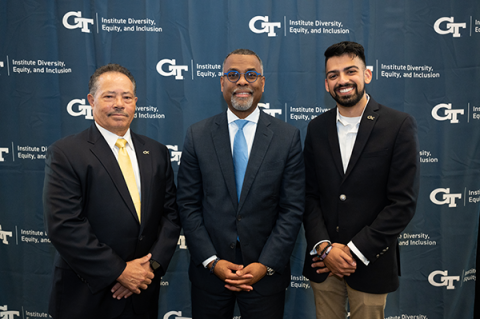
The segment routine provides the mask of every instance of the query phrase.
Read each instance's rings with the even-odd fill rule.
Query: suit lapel
[[[239,204],[239,210],[240,210],[254,181],[260,167],[266,155],[268,148],[273,137],[273,131],[269,129],[271,122],[268,115],[267,115],[262,111],[260,109],[260,114],[257,126],[251,151],[249,158],[244,180],[241,194]]]
[[[359,128],[352,153],[347,169],[346,173],[344,178],[346,178],[352,170],[356,164],[365,147],[371,133],[379,117],[378,110],[378,105],[370,96],[370,100],[367,105],[361,120]]]
[[[333,160],[338,171],[340,176],[344,176],[344,172],[339,143],[337,127],[337,112],[335,107],[329,114],[330,118],[328,121],[328,139]]]
[[[89,128],[89,138],[88,142],[92,144],[90,150],[97,158],[111,178],[117,190],[121,195],[126,205],[138,223],[138,217],[131,197],[122,173],[117,161],[112,151],[103,137],[94,124]]]
[[[234,207],[238,207],[238,201],[236,191],[235,177],[233,163],[227,118],[227,113],[225,112],[220,114],[215,118],[211,133],[214,146],[220,168]]]

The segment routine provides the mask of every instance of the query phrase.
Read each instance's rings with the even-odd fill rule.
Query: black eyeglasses
[[[244,73],[240,73],[237,71],[233,70],[223,74],[225,75],[230,82],[234,83],[238,82],[242,74],[243,75],[244,75],[246,81],[250,83],[254,83],[258,78],[259,76],[263,76],[261,74],[254,71],[248,71]]]

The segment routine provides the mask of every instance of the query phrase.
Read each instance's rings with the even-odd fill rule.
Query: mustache
[[[128,117],[128,114],[125,112],[120,110],[116,110],[116,111],[111,112],[107,115],[109,116],[116,115],[122,115],[126,117]]]

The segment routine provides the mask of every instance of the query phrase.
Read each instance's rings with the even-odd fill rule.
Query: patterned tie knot
[[[240,120],[236,120],[235,122],[239,130],[243,131],[244,126],[248,123],[248,120],[244,120],[238,119]]]
[[[115,144],[119,149],[124,148],[127,143],[128,142],[124,139],[117,139],[116,143]]]

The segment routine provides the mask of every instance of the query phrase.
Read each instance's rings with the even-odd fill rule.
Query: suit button
[[[378,254],[377,253],[376,258],[379,258],[381,256]]]
[[[236,243],[231,243],[230,247],[231,249],[235,249],[236,245]]]
[[[243,216],[239,215],[237,217],[237,221],[241,221],[242,217]]]
[[[336,227],[336,232],[339,232],[339,226]]]
[[[142,241],[144,238],[144,236],[140,236],[139,241]]]
[[[339,198],[340,198],[341,201],[345,201],[346,199],[346,195],[342,194],[341,194]]]

